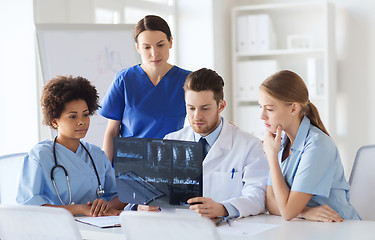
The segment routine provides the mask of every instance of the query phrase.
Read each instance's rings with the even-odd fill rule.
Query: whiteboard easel
[[[133,37],[134,25],[124,24],[36,24],[36,33],[44,85],[49,80],[57,75],[66,75],[81,76],[87,78],[97,89],[101,100],[114,78],[116,73],[120,70],[134,65],[140,63],[140,59],[135,47]],[[98,114],[91,117],[90,128],[86,136],[83,140],[102,147],[104,134],[107,124],[107,120]],[[52,138],[56,133],[51,131]]]

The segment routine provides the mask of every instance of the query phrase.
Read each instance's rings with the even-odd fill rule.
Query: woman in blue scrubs
[[[309,220],[335,222],[345,219],[360,219],[359,215],[349,201],[349,185],[345,178],[341,159],[336,146],[322,123],[317,109],[309,100],[309,95],[305,83],[296,73],[284,70],[272,75],[264,81],[260,87],[259,96],[259,103],[262,110],[261,117],[268,131],[264,139],[263,147],[270,167],[270,176],[267,187],[266,204],[268,211],[272,214],[281,215],[286,221],[296,217],[301,217]]]
[[[117,73],[114,81],[108,90],[102,102],[102,107],[98,112],[103,116],[108,119],[108,125],[105,134],[103,148],[111,162],[113,158],[113,136],[148,138],[162,138],[168,133],[179,130],[183,127],[186,114],[183,85],[186,78],[190,72],[168,63],[169,55],[169,49],[171,49],[173,40],[169,27],[165,20],[157,16],[149,15],[140,20],[135,27],[134,36],[137,50],[142,59],[142,64],[125,69]]]
[[[45,124],[57,130],[58,135],[53,141],[46,140],[39,143],[25,156],[16,199],[19,204],[61,207],[67,209],[74,215],[100,216],[105,215],[118,215],[125,205],[118,200],[114,172],[112,167],[105,154],[99,147],[79,140],[85,137],[90,123],[90,117],[98,107],[98,95],[96,90],[87,79],[80,77],[75,78],[59,76],[50,80],[43,88],[41,102]]]

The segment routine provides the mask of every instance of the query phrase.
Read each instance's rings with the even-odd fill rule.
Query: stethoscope
[[[59,199],[63,206],[64,205],[65,205],[61,198],[58,190],[56,186],[53,174],[55,169],[60,168],[64,171],[67,181],[68,188],[69,194],[69,203],[68,205],[74,204],[74,201],[72,204],[71,197],[72,197],[71,192],[69,177],[67,172],[64,166],[57,164],[57,160],[55,148],[57,137],[55,137],[53,147],[53,153],[55,165],[51,170],[51,179],[58,196]],[[105,192],[103,188],[102,190],[102,186],[100,180],[99,175],[96,168],[95,164],[91,155],[85,146],[80,142],[81,145],[87,153],[93,165],[98,182],[98,186],[99,185],[97,190],[96,193],[99,198],[103,196]]]

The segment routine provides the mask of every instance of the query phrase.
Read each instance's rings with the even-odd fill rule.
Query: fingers
[[[90,213],[90,214],[95,217],[98,216],[102,216],[102,214],[109,210],[109,207],[108,202],[107,202],[103,199],[95,199],[91,206]]]
[[[212,218],[216,217],[214,211],[214,209],[209,206],[208,206],[204,204],[196,204],[198,205],[193,205],[189,207],[192,210],[204,217]]]
[[[334,222],[331,218],[324,216],[318,216],[317,221],[322,222]]]
[[[338,214],[330,207],[326,204],[324,205],[322,205],[322,207],[324,210],[322,216],[323,214],[323,217],[331,220],[335,222],[342,222],[343,220],[343,218]]]
[[[194,211],[204,217],[212,218],[217,217],[215,206],[215,202],[212,199],[208,198],[200,197],[196,197],[198,198],[193,198],[188,200],[188,203],[191,204],[189,208],[190,209]],[[193,204],[195,203],[197,203],[198,204]]]
[[[190,205],[189,209],[193,210],[199,213],[206,213],[211,206],[207,200],[208,199],[200,198],[192,198],[194,199],[189,199],[187,202],[192,205]],[[198,204],[193,204],[196,203]]]
[[[159,212],[160,210],[161,209],[157,206],[140,205],[139,205],[138,204],[137,210],[140,211],[144,211]]]
[[[276,128],[276,132],[275,141],[280,142],[281,140],[281,135],[282,129],[281,125],[278,125],[277,130]]]
[[[103,216],[116,216],[120,215],[122,211],[120,210],[114,209],[109,209],[105,214],[104,212]]]
[[[321,206],[310,208],[307,212],[306,219],[315,221],[328,222],[342,222],[343,220],[343,218],[338,214],[330,207],[327,205],[319,205]]]
[[[97,199],[95,200],[93,200],[95,201],[91,203],[90,215],[94,216],[94,214],[96,207],[98,203]]]
[[[208,199],[204,197],[196,197],[194,198],[188,199],[187,202],[189,204],[199,203],[203,203],[207,202]]]

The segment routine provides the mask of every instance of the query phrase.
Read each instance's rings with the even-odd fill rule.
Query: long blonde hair
[[[264,91],[270,96],[275,99],[288,103],[298,102],[301,106],[301,114],[308,117],[313,125],[317,127],[322,131],[329,136],[329,134],[321,120],[318,110],[313,103],[310,102],[308,90],[302,78],[297,74],[291,71],[287,70],[283,70],[274,74],[269,77],[261,84],[260,89]]]

